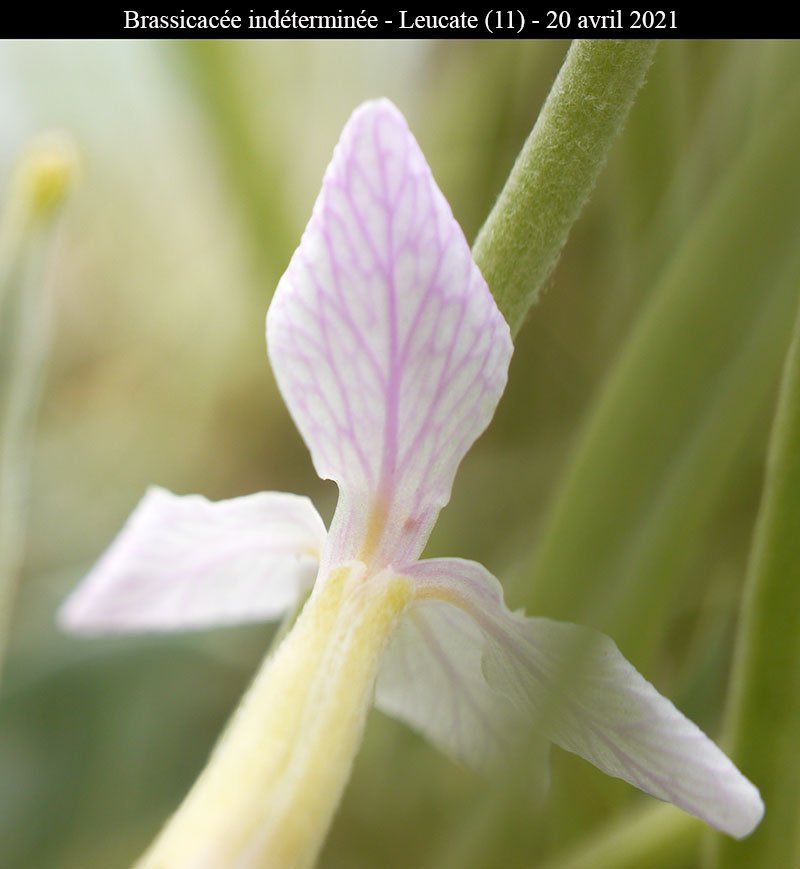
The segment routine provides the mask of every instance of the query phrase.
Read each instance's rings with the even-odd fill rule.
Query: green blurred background
[[[26,140],[43,129],[62,129],[76,140],[81,154],[82,176],[66,211],[51,270],[56,318],[31,472],[28,540],[0,708],[0,865],[8,868],[110,869],[131,863],[186,791],[271,639],[272,625],[173,636],[91,640],[63,637],[54,625],[55,608],[107,545],[149,483],[220,499],[263,489],[308,493],[329,520],[337,493],[319,479],[278,395],[264,350],[264,316],[274,286],[302,232],[337,135],[353,107],[366,98],[387,95],[403,110],[468,238],[474,238],[537,115],[568,46],[563,42],[73,42],[0,42],[0,187]],[[800,279],[796,185],[800,158],[775,165],[761,139],[797,109],[800,47],[796,42],[664,42],[612,157],[545,293],[518,338],[508,389],[492,426],[467,458],[427,552],[479,559],[502,579],[510,604],[605,627],[639,668],[709,733],[720,733],[741,584],[762,481],[767,436]],[[542,804],[526,762],[488,782],[457,767],[402,726],[376,712],[321,862],[322,867],[529,867],[559,853],[649,799],[570,756],[554,751],[551,793]],[[696,858],[666,857],[647,866],[695,866]]]

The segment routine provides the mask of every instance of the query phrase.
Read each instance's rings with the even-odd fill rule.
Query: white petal
[[[92,633],[135,631],[167,631],[275,619],[295,604],[301,591],[313,584],[326,531],[323,522],[307,498],[291,494],[266,492],[213,503],[198,495],[178,496],[158,487],[151,487],[95,567],[64,604],[59,614],[60,624],[69,631]]]
[[[400,112],[389,102],[382,100],[365,104],[354,113],[342,133],[302,240],[277,288],[267,319],[268,348],[276,378],[290,411],[311,452],[319,476],[337,481],[342,494],[329,539],[331,564],[356,558],[377,567],[417,559],[440,509],[447,502],[458,463],[488,423],[504,388],[512,349],[509,331],[471,255],[470,249]]]
[[[469,616],[476,626],[461,635],[479,646],[482,656],[482,673],[487,685],[522,712],[561,747],[582,756],[607,773],[622,778],[654,796],[677,805],[723,831],[739,838],[751,832],[763,816],[763,805],[757,790],[736,768],[723,752],[634,669],[608,637],[578,626],[542,618],[527,618],[506,609],[499,582],[478,563],[455,559],[423,560],[401,571],[415,580],[421,601],[439,601],[439,605]],[[439,648],[449,647],[451,665],[462,652],[448,640],[447,625],[440,620],[435,640]],[[417,670],[417,679],[425,680],[424,672]],[[474,659],[476,651],[467,652]]]
[[[377,707],[420,732],[444,753],[477,771],[487,774],[513,757],[523,730],[523,720],[513,704],[487,682],[482,670],[485,641],[481,629],[471,615],[451,604],[436,600],[420,600],[404,615],[386,650],[376,686],[375,702]],[[540,782],[547,781],[549,741],[539,740],[540,762],[537,770]]]

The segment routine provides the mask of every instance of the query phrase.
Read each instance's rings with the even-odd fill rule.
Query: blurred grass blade
[[[800,476],[800,314],[787,359],[769,451],[765,487],[757,523],[746,585],[737,644],[727,725],[730,753],[739,766],[760,787],[766,806],[765,819],[753,835],[742,842],[716,839],[712,864],[715,869],[744,869],[748,867],[800,867],[800,749]]]
[[[245,92],[245,80],[240,68],[241,45],[228,40],[182,40],[170,45],[170,49],[177,52],[197,102],[217,141],[219,156],[230,185],[239,203],[253,261],[260,278],[259,285],[274,286],[296,245],[293,228],[287,218],[289,193],[279,137],[274,136],[272,141],[260,137],[254,119],[269,103],[269,95],[260,90],[256,106],[252,102],[254,95]]]
[[[642,869],[684,869],[695,852],[705,828],[702,822],[667,804],[655,804],[625,815],[605,826],[564,855],[559,855],[539,865],[539,869]]]
[[[798,52],[796,40],[765,40],[759,47],[758,58],[761,66],[756,72],[754,83],[757,93],[755,110],[760,120],[780,105],[785,96],[793,92],[800,74],[800,52]]]
[[[544,103],[553,75],[563,61],[564,50],[559,41],[507,41],[501,52],[491,41],[439,41],[431,43],[428,61],[439,68],[437,89],[426,91],[422,129],[427,130],[434,173],[467,237],[474,238],[489,213],[513,166],[521,146],[530,133],[537,107]]]
[[[0,666],[7,645],[14,595],[24,547],[27,474],[47,346],[47,325],[46,268],[51,250],[56,217],[74,176],[76,162],[71,143],[61,136],[48,135],[32,143],[24,154],[11,181],[0,237]]]
[[[753,45],[738,42],[722,46],[713,46],[720,54],[713,66],[713,78],[703,75],[704,87],[696,80],[687,81],[686,90],[694,100],[703,100],[697,108],[697,122],[685,130],[682,149],[673,139],[673,147],[669,154],[670,164],[654,168],[645,160],[655,146],[646,147],[649,130],[645,120],[637,116],[629,130],[637,133],[626,150],[626,161],[634,167],[628,182],[629,188],[637,188],[648,173],[662,180],[652,213],[642,216],[643,204],[628,218],[632,223],[632,243],[637,245],[638,274],[648,289],[675,249],[688,222],[702,205],[720,176],[738,155],[749,134],[760,128],[752,123],[753,92],[756,86],[755,69],[768,44],[760,43],[755,51]],[[660,54],[676,63],[676,49],[687,44],[678,42],[669,44],[669,50]],[[727,97],[730,91],[738,94],[735,102]],[[642,198],[632,190],[635,200]]]
[[[575,40],[534,126],[496,203],[475,241],[473,253],[504,315],[515,335],[556,263],[571,228],[592,191],[612,145],[622,127],[653,58],[658,42],[643,40]]]
[[[663,611],[675,592],[675,582],[721,496],[731,463],[773,389],[790,326],[799,269],[796,240],[800,221],[800,174],[791,171],[800,132],[800,93],[778,117],[756,134],[687,233],[684,243],[666,269],[596,404],[544,531],[534,563],[528,573],[530,585],[526,603],[535,612],[593,623],[610,632],[633,660],[641,663],[642,652],[654,648],[664,624]]]

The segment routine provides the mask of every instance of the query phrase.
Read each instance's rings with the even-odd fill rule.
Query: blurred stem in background
[[[536,122],[496,203],[477,238],[472,252],[515,336],[554,267],[571,228],[592,191],[612,145],[620,131],[654,57],[657,42],[642,40],[575,40]]]
[[[175,43],[177,52],[192,85],[196,100],[217,139],[219,157],[242,210],[242,216],[256,273],[270,289],[275,285],[296,244],[292,221],[287,219],[289,194],[279,137],[273,137],[272,141],[261,136],[252,121],[253,110],[252,95],[241,87],[238,48],[235,42],[224,40],[186,40]],[[268,95],[260,94],[264,104],[269,104]]]
[[[651,289],[681,239],[687,223],[701,209],[719,177],[737,156],[753,125],[751,115],[759,55],[746,44],[736,43],[716,55],[705,89],[700,84],[686,43],[677,42],[659,56],[670,61],[663,75],[652,75],[648,88],[651,99],[646,102],[649,112],[637,114],[627,129],[624,154],[627,207],[628,244],[639,251],[632,281],[643,291]],[[728,94],[735,93],[742,109],[732,114]],[[657,83],[661,87],[656,101],[651,90]],[[657,105],[665,106],[659,116]]]
[[[746,841],[735,842],[716,837],[709,865],[716,869],[744,869],[748,867],[787,867],[800,865],[800,831],[798,827],[798,789],[800,785],[800,753],[797,748],[800,731],[800,631],[797,624],[800,611],[800,318],[799,314],[787,360],[769,450],[766,480],[743,598],[727,722],[727,742],[732,758],[760,787],[767,809],[763,823]]]
[[[539,865],[539,869],[657,869],[683,869],[692,858],[706,828],[703,823],[670,805],[654,804],[620,816],[565,854]]]
[[[48,347],[49,300],[47,290],[47,267],[53,244],[57,217],[75,175],[76,159],[71,142],[62,136],[51,134],[34,141],[23,154],[9,185],[0,232],[0,666],[7,645],[14,597],[24,549],[28,474],[36,414],[39,402]]]

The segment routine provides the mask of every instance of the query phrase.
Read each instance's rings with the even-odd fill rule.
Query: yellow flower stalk
[[[185,866],[304,867],[313,865],[349,775],[371,703],[379,662],[392,631],[411,598],[411,582],[390,573],[367,580],[364,564],[355,563],[335,569],[308,601],[297,622],[275,654],[267,658],[188,798],[138,865],[142,869]]]

